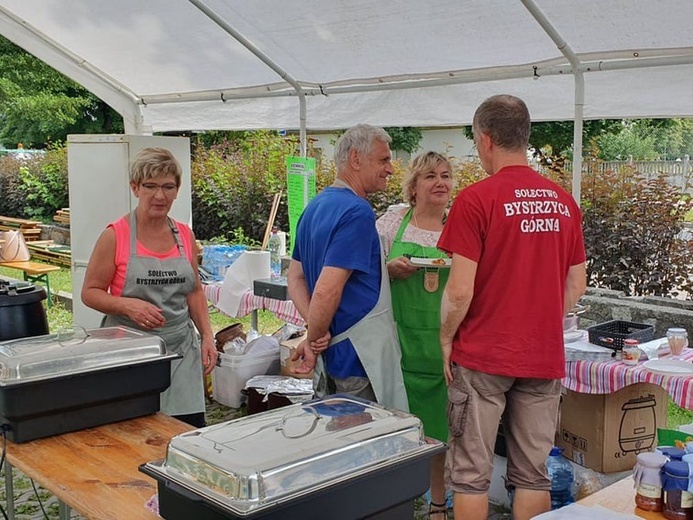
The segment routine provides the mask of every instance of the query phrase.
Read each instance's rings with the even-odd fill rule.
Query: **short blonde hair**
[[[444,155],[434,151],[428,151],[419,155],[412,160],[409,167],[406,172],[402,182],[402,190],[403,199],[412,206],[416,205],[414,190],[417,181],[421,175],[433,171],[441,163],[445,163],[452,174],[452,166],[448,158]]]
[[[149,147],[141,150],[135,158],[130,167],[129,178],[134,184],[138,185],[151,179],[163,176],[174,176],[177,187],[180,187],[182,174],[182,170],[180,164],[168,149],[156,147]]]

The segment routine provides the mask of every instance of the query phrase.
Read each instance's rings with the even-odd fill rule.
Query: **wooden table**
[[[633,478],[627,477],[577,502],[579,504],[588,507],[598,505],[617,512],[631,514],[643,518],[653,520],[660,520],[664,519],[663,513],[643,511],[635,506],[635,492]]]
[[[20,444],[7,441],[7,462],[12,466],[6,466],[6,481],[11,482],[11,467],[14,466],[52,492],[64,504],[88,518],[103,520],[154,520],[160,518],[146,508],[145,504],[156,492],[156,481],[138,471],[138,466],[145,462],[164,458],[167,444],[171,437],[193,429],[193,427],[164,414],[158,413],[151,415]],[[61,506],[61,518],[69,518],[69,510]],[[9,489],[7,496],[12,497]]]
[[[50,287],[48,274],[52,272],[59,271],[61,267],[29,261],[16,261],[14,262],[0,262],[0,267],[5,267],[20,270],[23,272],[23,277],[24,281],[37,282],[41,282],[46,286],[47,300],[48,307],[51,307],[52,303]]]

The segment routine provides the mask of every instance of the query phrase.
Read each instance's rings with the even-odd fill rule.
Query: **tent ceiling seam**
[[[411,89],[499,80],[530,78],[536,75],[543,77],[573,74],[573,67],[564,61],[548,60],[547,62],[480,69],[408,76],[404,75],[316,84],[312,82],[301,83],[304,96],[319,96],[357,92],[374,92],[393,89]],[[249,88],[217,89],[179,93],[145,95],[140,97],[140,103],[155,104],[219,100],[222,93],[225,100],[282,97],[289,97],[297,95],[287,84],[275,83]],[[671,55],[660,57],[640,57],[624,60],[602,60],[582,61],[579,66],[579,72],[603,72],[607,71],[693,64],[693,50],[689,54]],[[542,67],[541,63],[549,64]]]

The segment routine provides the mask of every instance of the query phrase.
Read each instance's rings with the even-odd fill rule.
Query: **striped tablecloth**
[[[302,318],[296,309],[292,301],[288,300],[287,301],[274,299],[255,295],[251,289],[243,294],[236,317],[242,317],[247,315],[256,310],[268,310],[272,312],[280,319],[287,322],[302,326],[304,322]],[[221,284],[216,283],[212,284],[203,284],[204,291],[207,298],[215,307],[219,300],[221,289]]]
[[[665,388],[674,401],[680,406],[687,409],[693,409],[693,375],[685,376],[679,376],[663,375],[651,372],[644,367],[642,362],[635,366],[627,366],[619,361],[572,361],[566,363],[566,376],[562,382],[565,387],[571,390],[582,393],[601,394],[612,393],[632,384],[644,382],[657,384]],[[693,348],[686,348],[682,357],[689,361],[693,361]]]

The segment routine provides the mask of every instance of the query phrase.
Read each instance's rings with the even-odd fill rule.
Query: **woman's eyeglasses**
[[[160,188],[164,195],[172,195],[178,190],[178,186],[175,184],[166,184],[160,185],[156,183],[141,183],[140,186],[145,192],[153,194],[157,192]]]

